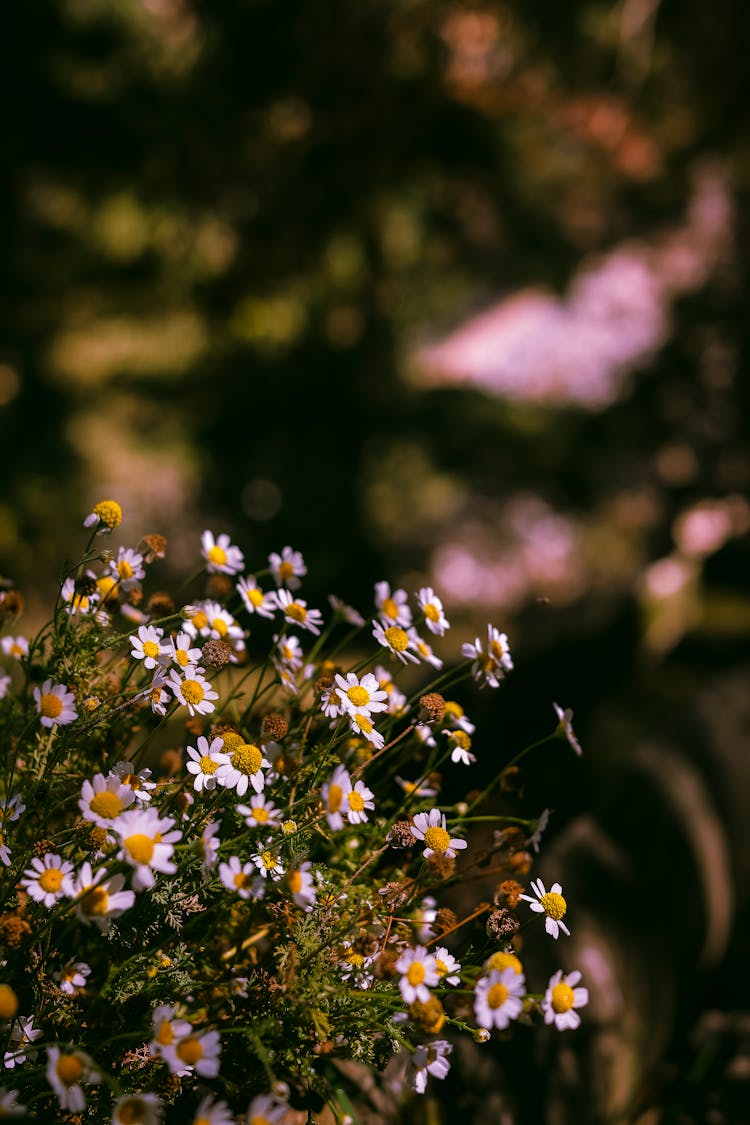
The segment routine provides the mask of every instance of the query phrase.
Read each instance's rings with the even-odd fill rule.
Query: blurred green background
[[[481,701],[487,771],[552,722],[551,699],[574,707],[587,757],[572,766],[554,751],[528,777],[528,807],[554,806],[548,860],[578,888],[580,926],[563,965],[583,964],[593,996],[590,1028],[577,1040],[527,1039],[464,1059],[438,1101],[417,1112],[448,1121],[448,1103],[478,1121],[734,1121],[748,1094],[750,1015],[737,1010],[747,959],[750,794],[747,683],[750,446],[747,372],[749,135],[746,6],[728,1],[522,2],[405,0],[9,0],[0,55],[6,85],[0,220],[0,439],[5,469],[0,497],[0,573],[22,580],[32,620],[42,612],[83,515],[99,497],[117,497],[126,511],[126,544],[153,530],[170,538],[165,580],[194,570],[202,528],[232,532],[253,569],[287,542],[306,553],[310,604],[334,592],[365,610],[374,580],[435,584],[464,640],[493,620],[511,635],[518,671],[501,696]]]

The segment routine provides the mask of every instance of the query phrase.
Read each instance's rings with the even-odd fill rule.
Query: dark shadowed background
[[[84,514],[102,496],[123,503],[127,545],[153,530],[170,537],[164,583],[195,570],[202,528],[232,532],[253,570],[287,542],[306,553],[310,605],[332,591],[368,611],[373,581],[385,577],[412,590],[429,579],[451,609],[456,650],[492,620],[510,634],[517,670],[505,686],[477,704],[479,780],[553,723],[552,700],[573,708],[585,755],[579,762],[555,743],[529,763],[523,809],[554,808],[539,872],[566,885],[573,936],[543,968],[582,968],[592,997],[584,1030],[563,1036],[519,1030],[513,1041],[462,1052],[448,1082],[403,1115],[406,1121],[546,1122],[738,1122],[747,1118],[750,1032],[747,986],[750,781],[748,286],[748,9],[730,0],[499,2],[412,0],[11,0],[3,11],[0,70],[5,77],[0,280],[0,573],[23,581],[30,627],[39,619]]]

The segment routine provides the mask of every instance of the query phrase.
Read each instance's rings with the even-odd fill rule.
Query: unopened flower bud
[[[477,1028],[473,1033],[474,1041],[479,1044],[487,1043],[491,1038],[491,1034],[489,1030],[484,1028]]]

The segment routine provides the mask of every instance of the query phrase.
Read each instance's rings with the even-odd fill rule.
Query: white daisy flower
[[[46,853],[42,859],[36,857],[32,858],[31,866],[24,871],[24,877],[20,880],[20,884],[34,901],[39,902],[49,909],[64,896],[71,896],[73,885],[70,875],[74,868],[72,862],[64,861],[58,854]]]
[[[315,881],[311,871],[312,865],[309,861],[305,861],[290,869],[286,876],[286,884],[292,895],[294,903],[307,912],[311,911],[316,902],[316,894]]]
[[[423,781],[414,782],[406,780],[397,775],[393,778],[407,795],[424,798],[437,796],[438,790],[423,783]]]
[[[91,781],[87,779],[83,782],[78,806],[84,819],[106,829],[110,828],[113,821],[135,801],[135,795],[130,786],[124,784],[118,775],[106,777],[97,773]]]
[[[281,822],[282,813],[272,802],[267,800],[264,794],[260,793],[251,797],[249,806],[242,804],[236,805],[236,810],[245,820],[245,824],[250,828],[262,828],[275,827]]]
[[[28,641],[25,637],[21,636],[16,637],[6,636],[0,639],[0,650],[4,655],[8,655],[18,660],[28,655],[29,646]]]
[[[506,634],[499,632],[491,623],[488,627],[487,646],[486,652],[483,648],[481,639],[477,637],[474,644],[464,644],[461,649],[464,656],[474,661],[472,668],[472,674],[481,687],[486,684],[496,689],[507,672],[514,669]]]
[[[437,915],[437,901],[432,895],[427,895],[421,901],[414,913],[413,920],[416,928],[418,941],[426,943],[433,937],[432,926],[436,919]]]
[[[430,998],[429,988],[438,984],[440,980],[440,974],[438,970],[435,957],[427,951],[425,947],[418,945],[415,949],[407,948],[393,967],[400,975],[399,988],[404,1002],[410,1005],[416,1002],[427,1003]]]
[[[113,1107],[112,1125],[160,1125],[162,1118],[162,1105],[159,1098],[154,1093],[138,1093],[134,1094],[127,1094],[119,1098]]]
[[[202,1099],[198,1106],[192,1125],[234,1125],[236,1119],[227,1102],[220,1100],[214,1100],[214,1095],[208,1095]]]
[[[378,615],[385,629],[395,625],[399,626],[403,629],[407,629],[412,624],[412,615],[408,602],[408,596],[405,590],[399,589],[392,592],[389,584],[386,580],[375,584],[375,603]]]
[[[348,806],[347,817],[349,823],[354,824],[362,823],[368,820],[367,810],[374,811],[374,793],[360,780],[351,787],[346,794]]]
[[[278,607],[276,592],[264,593],[255,580],[254,576],[248,576],[240,579],[236,586],[247,612],[251,614],[257,614],[267,619],[272,619]]]
[[[151,686],[147,688],[143,694],[143,698],[148,700],[153,713],[163,716],[166,714],[167,705],[172,698],[166,688],[168,677],[164,668],[159,667],[155,671]]]
[[[362,616],[356,609],[344,602],[333,594],[328,594],[329,603],[333,611],[341,617],[348,623],[359,628],[365,624],[365,620]]]
[[[414,735],[421,743],[430,748],[435,748],[437,744],[432,727],[428,724],[417,724],[414,729]]]
[[[248,1125],[280,1125],[290,1107],[284,1103],[280,1103],[271,1095],[259,1095],[252,1099],[247,1112],[247,1119]]]
[[[376,749],[381,750],[384,745],[384,736],[375,729],[370,712],[355,710],[350,712],[348,716],[351,729],[356,733],[362,736]]]
[[[335,831],[341,830],[344,826],[343,816],[349,812],[348,795],[352,787],[350,778],[344,766],[337,766],[330,779],[321,787],[321,800],[325,810],[328,823],[330,828]]]
[[[222,573],[233,575],[241,573],[244,568],[244,556],[239,547],[232,545],[229,534],[221,534],[215,539],[211,531],[205,530],[201,537],[201,552],[207,563],[206,569],[210,573]]]
[[[330,718],[336,718],[343,714],[345,710],[344,701],[334,685],[324,690],[321,696],[321,709],[326,716]]]
[[[197,741],[197,749],[190,746],[186,748],[190,760],[186,764],[187,771],[194,776],[194,788],[196,792],[215,789],[217,782],[216,775],[220,765],[228,762],[228,756],[221,753],[224,741],[220,738],[214,738],[209,745],[208,738],[200,736]]]
[[[168,647],[162,643],[163,629],[148,625],[142,625],[138,630],[137,634],[129,637],[131,648],[131,655],[133,659],[143,661],[144,667],[149,670],[154,670],[161,661],[162,657],[168,654]]]
[[[451,760],[454,763],[460,763],[465,765],[469,765],[476,762],[476,758],[470,749],[472,744],[470,736],[463,730],[458,729],[454,730],[444,730],[442,733],[447,736],[452,745]]]
[[[173,1045],[162,1047],[161,1056],[170,1068],[171,1073],[181,1076],[194,1073],[202,1077],[216,1077],[220,1070],[221,1039],[218,1031],[193,1032]]]
[[[235,892],[243,899],[256,898],[262,897],[264,889],[264,882],[262,877],[257,875],[255,865],[249,861],[244,863],[236,856],[231,856],[228,862],[220,862],[219,867],[219,877],[226,888]]]
[[[451,729],[460,729],[466,732],[470,736],[474,734],[476,729],[475,725],[469,720],[460,704],[452,700],[448,700],[445,704],[445,712],[443,718],[443,723]]]
[[[297,590],[301,584],[300,579],[308,572],[301,553],[293,550],[290,546],[284,546],[281,555],[277,553],[271,553],[268,560],[272,575],[277,586],[284,586],[291,590]]]
[[[477,1025],[488,1030],[494,1027],[505,1029],[513,1019],[517,1019],[522,1010],[525,991],[525,978],[511,967],[499,972],[494,970],[486,977],[480,978],[476,983],[474,1008]]]
[[[452,838],[446,829],[446,818],[438,809],[434,808],[428,813],[424,812],[416,814],[413,819],[412,830],[414,835],[425,843],[424,857],[428,858],[434,854],[441,854],[454,859],[457,851],[467,848],[466,840]]]
[[[174,852],[174,844],[182,838],[182,832],[174,827],[175,821],[169,817],[161,818],[155,809],[148,808],[126,811],[113,823],[112,828],[119,835],[121,846],[116,857],[134,867],[132,886],[135,891],[152,888],[155,881],[154,871],[173,875],[177,869],[171,858]]]
[[[65,612],[72,616],[79,615],[88,615],[94,611],[99,601],[99,596],[95,587],[96,577],[93,571],[87,570],[84,577],[91,580],[92,592],[85,593],[77,589],[75,579],[71,578],[66,579],[61,588],[60,597],[65,606]]]
[[[157,1006],[152,1013],[153,1036],[148,1046],[150,1054],[157,1057],[161,1056],[163,1049],[170,1047],[179,1039],[189,1035],[193,1029],[187,1020],[175,1018],[178,1008],[177,1004],[168,1005],[163,1004]]]
[[[345,678],[338,672],[335,677],[335,683],[344,707],[350,713],[355,711],[369,713],[388,711],[387,694],[380,686],[376,676],[371,673],[367,673],[360,678],[353,672],[348,672]]]
[[[345,941],[339,958],[340,972],[341,979],[348,982],[356,989],[365,990],[370,988],[375,978],[371,970],[374,961],[374,957],[366,957],[355,950],[350,941]]]
[[[189,666],[182,677],[174,668],[165,683],[172,691],[176,699],[182,704],[187,707],[190,715],[211,713],[216,707],[213,701],[219,698],[218,692],[213,691],[210,683],[205,677],[203,669]]]
[[[69,962],[60,970],[52,973],[53,978],[59,983],[60,991],[67,995],[74,995],[77,988],[85,988],[87,979],[91,972],[91,968],[86,962]]]
[[[580,1024],[581,1020],[576,1010],[586,1005],[589,999],[588,989],[575,987],[581,979],[581,974],[578,970],[564,975],[560,969],[550,978],[541,1007],[547,1024],[554,1023],[557,1030],[576,1029]]]
[[[75,697],[73,693],[68,691],[66,686],[61,684],[53,685],[52,680],[48,679],[43,684],[41,688],[35,687],[33,693],[42,726],[50,728],[56,725],[64,725],[75,721],[78,717],[75,707]]]
[[[101,1079],[99,1074],[93,1067],[92,1060],[84,1052],[77,1050],[66,1052],[56,1046],[52,1046],[47,1049],[48,1062],[46,1070],[46,1077],[57,1096],[61,1108],[75,1114],[81,1114],[86,1106],[86,1099],[80,1083],[84,1081],[90,1084],[98,1083]]]
[[[442,602],[431,587],[423,587],[418,591],[417,598],[418,605],[424,614],[427,627],[433,634],[441,636],[450,628],[450,624],[445,616]]]
[[[409,637],[405,630],[399,626],[391,626],[385,629],[379,621],[375,621],[373,625],[372,634],[379,644],[386,648],[395,656],[404,663],[408,662],[419,663],[419,657],[409,649]]]
[[[22,815],[26,808],[22,801],[20,794],[15,794],[8,798],[3,798],[0,802],[0,824],[5,824],[15,822]]]
[[[273,638],[276,648],[272,657],[275,666],[279,671],[284,670],[290,673],[295,673],[301,669],[304,663],[304,655],[298,638],[294,636],[277,636]]]
[[[211,869],[216,866],[218,859],[218,853],[221,842],[217,835],[220,827],[218,822],[214,821],[209,821],[206,825],[203,831],[199,842],[202,856],[202,867],[204,871]]]
[[[108,777],[116,777],[120,779],[121,783],[129,788],[137,800],[146,803],[151,800],[152,791],[156,789],[156,782],[150,780],[152,770],[146,768],[136,769],[133,762],[121,761],[115,764],[110,771]]]
[[[269,878],[275,882],[279,880],[284,873],[284,868],[280,861],[279,857],[272,852],[270,843],[266,842],[262,847],[261,851],[250,858],[255,865],[263,879]]]
[[[143,565],[143,556],[132,549],[120,547],[117,559],[109,561],[109,569],[112,576],[116,581],[119,588],[124,592],[139,591],[141,587],[141,581],[145,576],[145,569]]]
[[[572,725],[573,711],[569,708],[564,710],[556,703],[552,703],[558,718],[558,727],[559,731],[566,739],[573,750],[579,757],[583,753],[582,748],[574,732]]]
[[[256,793],[260,793],[265,786],[264,768],[269,768],[271,764],[257,745],[242,742],[227,753],[220,756],[226,759],[220,763],[216,775],[217,781],[223,786],[235,790],[238,796],[244,796],[250,785]]]
[[[443,1080],[451,1069],[448,1058],[454,1047],[446,1040],[433,1040],[429,1042],[418,1045],[413,1053],[409,1056],[407,1072],[407,1080],[411,1089],[420,1094],[425,1094],[428,1077],[430,1075]]]
[[[43,1030],[33,1027],[33,1016],[18,1016],[11,1024],[9,1043],[9,1048],[4,1055],[4,1065],[6,1069],[13,1069],[27,1061],[36,1062],[38,1051],[29,1045],[42,1036]]]
[[[11,865],[12,861],[12,852],[5,841],[3,833],[0,831],[0,860],[6,867]]]
[[[434,951],[436,967],[441,982],[454,986],[460,985],[460,980],[461,964],[449,952],[446,947],[437,946]]]
[[[419,659],[439,670],[443,667],[443,661],[434,652],[432,648],[424,638],[413,627],[408,630],[409,647],[418,655]]]
[[[554,938],[558,938],[560,930],[569,937],[570,931],[562,920],[567,910],[567,903],[562,894],[562,886],[557,882],[552,885],[550,892],[546,892],[543,881],[539,879],[531,883],[536,899],[523,894],[518,897],[530,903],[531,911],[546,914],[545,925],[546,932]]]
[[[316,609],[308,609],[306,600],[295,599],[293,594],[287,589],[279,589],[276,595],[279,607],[288,623],[299,626],[319,636],[323,620],[321,612]]]
[[[189,666],[198,666],[202,654],[200,648],[191,647],[192,638],[189,632],[182,631],[177,634],[169,637],[162,647],[163,656],[180,668],[185,668]]]
[[[90,863],[86,861],[82,865],[78,875],[73,884],[71,897],[75,897],[75,912],[78,918],[87,925],[93,924],[105,934],[109,929],[112,919],[118,917],[135,904],[135,893],[131,890],[122,891],[125,881],[123,874],[108,875],[107,869],[103,867],[93,873]]]
[[[532,849],[537,853],[539,852],[541,840],[543,834],[547,827],[552,810],[548,808],[545,808],[538,819],[533,834],[526,840],[526,846]]]

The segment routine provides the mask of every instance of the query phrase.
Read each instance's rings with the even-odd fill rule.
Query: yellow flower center
[[[276,865],[276,857],[269,851],[264,851],[261,856],[262,863],[266,870],[273,870]]]
[[[351,702],[356,707],[364,707],[370,700],[370,694],[365,688],[360,685],[354,685],[347,690],[347,696]]]
[[[547,915],[557,921],[563,918],[567,909],[566,901],[562,895],[550,892],[544,895],[540,901]]]
[[[407,648],[408,642],[408,637],[405,631],[397,626],[388,628],[384,632],[385,638],[389,646],[396,652],[402,652]]]
[[[373,724],[367,715],[355,715],[355,721],[358,727],[363,733],[368,734],[372,732],[373,728]]]
[[[191,679],[185,679],[181,685],[181,689],[184,700],[188,703],[194,705],[199,704],[204,698],[205,693],[203,687],[198,681]]]
[[[141,1125],[145,1122],[148,1109],[147,1103],[143,1099],[136,1097],[132,1097],[120,1103],[118,1109],[118,1115],[121,1125]],[[199,1118],[194,1125],[199,1125]]]
[[[307,609],[298,602],[292,602],[287,606],[285,611],[287,616],[300,623],[305,623],[307,616]]]
[[[168,1046],[174,1041],[174,1033],[170,1020],[163,1020],[160,1024],[155,1037],[157,1042],[161,1045]]]
[[[397,620],[399,611],[397,604],[393,599],[389,597],[384,600],[381,607],[382,614],[392,620]]]
[[[146,865],[150,863],[154,853],[154,841],[149,837],[142,833],[137,833],[129,836],[123,840],[124,847],[135,862],[140,865]]]
[[[188,1065],[194,1065],[202,1059],[204,1053],[200,1040],[194,1037],[189,1037],[179,1042],[176,1050],[176,1054],[182,1061]]]
[[[240,772],[249,776],[255,774],[260,770],[262,763],[262,754],[260,750],[256,745],[252,744],[243,743],[232,752],[231,757],[231,762],[233,767]]]
[[[279,564],[278,571],[280,577],[285,581],[294,576],[294,568],[292,563],[287,560],[284,560]]]
[[[299,893],[302,887],[302,877],[301,872],[295,870],[289,873],[288,880],[288,884],[290,891],[294,894]]]
[[[236,731],[230,729],[222,732],[221,736],[223,744],[223,748],[225,752],[230,753],[235,749],[243,744],[244,741],[241,735]]]
[[[417,643],[417,649],[420,654],[424,657],[431,655],[432,650],[424,641],[420,640]]]
[[[360,793],[353,789],[348,796],[349,807],[354,811],[359,812],[363,810],[365,806],[364,800]]]
[[[506,647],[496,640],[493,640],[489,647],[489,652],[496,662],[501,662],[507,651]]]
[[[267,823],[269,816],[268,810],[264,807],[258,807],[253,810],[253,817],[257,823],[262,824]]]
[[[159,655],[159,645],[152,641],[145,641],[143,644],[143,652],[145,657],[153,659],[157,658]]]
[[[468,751],[472,745],[470,737],[462,730],[459,730],[452,732],[451,736],[455,744],[462,749]]]
[[[406,975],[408,983],[413,986],[421,984],[425,976],[425,969],[423,964],[418,961],[413,961],[409,966]]]
[[[42,716],[49,718],[56,718],[62,713],[63,705],[59,696],[55,694],[50,693],[41,695],[39,709]]]
[[[3,983],[0,987],[0,1019],[5,1020],[10,1020],[14,1018],[18,1010],[18,1000],[16,995],[12,988]]]
[[[189,664],[190,660],[188,650],[184,649],[176,649],[174,653],[174,659],[180,666],[185,667]]]
[[[85,889],[85,893],[80,903],[80,908],[83,914],[87,916],[101,916],[106,915],[108,908],[108,893],[105,888],[98,886],[92,886]]]
[[[249,1125],[272,1125],[268,1118],[262,1115],[254,1115],[250,1118]]]
[[[57,868],[48,868],[39,875],[39,884],[45,892],[55,893],[59,891],[63,880],[63,874],[61,870]]]
[[[522,965],[519,959],[515,955],[499,951],[491,956],[488,961],[488,968],[497,971],[502,971],[508,968],[513,968],[518,975],[522,972]]]
[[[208,624],[208,619],[206,613],[199,609],[192,617],[193,622],[196,628],[200,630],[205,628]]]
[[[434,623],[438,622],[440,619],[440,612],[436,606],[432,603],[428,603],[424,608],[425,617]]]
[[[340,808],[343,798],[343,790],[338,784],[330,784],[328,792],[328,803],[329,811],[333,813],[337,812]]]
[[[450,835],[445,829],[439,826],[432,826],[425,831],[424,841],[428,848],[436,852],[444,852],[450,846]]]
[[[251,873],[244,873],[240,872],[235,875],[233,881],[235,886],[239,889],[248,889],[252,887],[253,877]]]
[[[116,501],[110,500],[105,500],[95,504],[92,510],[102,523],[111,529],[113,529],[120,525],[122,518],[122,511],[121,507]]]
[[[509,993],[508,989],[503,983],[497,983],[488,990],[486,999],[489,1007],[494,1010],[500,1007],[507,1000]]]
[[[436,970],[438,974],[441,978],[447,974],[448,968],[446,964],[440,959],[436,957]]]
[[[117,794],[109,790],[105,790],[95,795],[89,803],[90,810],[95,814],[105,819],[113,819],[121,813],[123,809],[123,804]]]
[[[211,622],[212,629],[219,634],[219,636],[223,638],[228,633],[228,626],[224,619],[216,616]]]
[[[82,1077],[84,1072],[84,1068],[79,1058],[73,1054],[61,1054],[56,1064],[56,1072],[63,1084],[69,1087],[78,1083]]]
[[[123,559],[118,562],[117,567],[117,571],[120,578],[126,580],[133,577],[133,570],[130,564],[127,560]]]
[[[215,545],[208,551],[207,558],[210,563],[221,566],[225,565],[227,561],[227,556],[225,551],[217,545]]]
[[[364,964],[364,956],[354,951],[347,951],[345,958],[348,964],[356,968],[362,968]]]
[[[563,980],[552,989],[551,1003],[556,1013],[563,1013],[574,1007],[574,990]]]
[[[200,768],[203,774],[208,775],[213,775],[218,768],[218,763],[214,761],[209,755],[202,755],[199,761]]]
[[[262,605],[263,599],[263,593],[259,588],[255,587],[247,590],[246,592],[249,602],[256,608]]]

